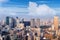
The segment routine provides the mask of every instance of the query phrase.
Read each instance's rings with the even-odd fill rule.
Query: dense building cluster
[[[40,18],[32,19],[28,21],[24,19],[21,19],[17,17],[15,18],[7,16],[5,20],[0,21],[0,40],[60,40],[60,31],[59,22],[59,18],[56,16],[54,16],[53,20],[47,20],[49,19],[43,20],[38,19]]]

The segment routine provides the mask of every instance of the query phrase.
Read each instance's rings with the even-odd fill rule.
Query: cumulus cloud
[[[46,17],[44,16],[50,17],[55,15],[56,14],[54,9],[51,8],[45,4],[39,5],[37,3],[33,2],[29,2],[29,9],[28,7],[29,11],[29,15],[36,16],[42,16]]]

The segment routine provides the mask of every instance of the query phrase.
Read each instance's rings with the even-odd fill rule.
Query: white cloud
[[[14,7],[16,8],[12,7],[0,7],[0,15],[6,15],[4,16],[9,15],[15,16],[13,15],[19,15],[28,11],[27,10],[26,8],[22,8]]]
[[[50,16],[54,16],[56,14],[54,9],[53,9],[49,7],[45,4],[39,5],[37,3],[33,2],[29,2],[29,9],[28,7],[29,11],[29,15],[36,16],[48,16],[46,17]]]
[[[29,15],[32,14],[32,15],[36,14],[37,4],[33,2],[29,2]]]
[[[10,0],[0,0],[0,3],[7,2]]]

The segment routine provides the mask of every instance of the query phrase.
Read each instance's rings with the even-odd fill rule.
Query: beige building
[[[34,40],[40,40],[40,37],[34,35]]]
[[[24,23],[19,23],[17,26],[18,28],[23,29],[24,27]]]
[[[54,25],[52,23],[51,30],[54,31]]]
[[[36,40],[40,40],[40,37],[36,37]]]
[[[18,18],[14,19],[16,20],[16,26],[20,25],[19,24],[20,19]]]
[[[35,33],[33,34],[37,33],[37,37],[35,34],[34,39],[35,40],[40,40],[40,28],[31,28],[31,30]]]
[[[54,26],[54,30],[56,31],[56,35],[58,32],[58,23],[59,25],[58,21],[58,17],[56,16],[54,16],[54,22],[53,20]]]

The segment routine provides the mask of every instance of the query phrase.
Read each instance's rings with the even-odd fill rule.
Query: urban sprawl
[[[54,16],[53,20],[45,19],[47,20],[42,20],[39,18],[32,18],[29,20],[27,20],[23,19],[25,18],[21,19],[17,17],[15,18],[7,16],[5,20],[1,20],[0,23],[0,40],[60,40],[60,24],[59,17],[58,16]]]

